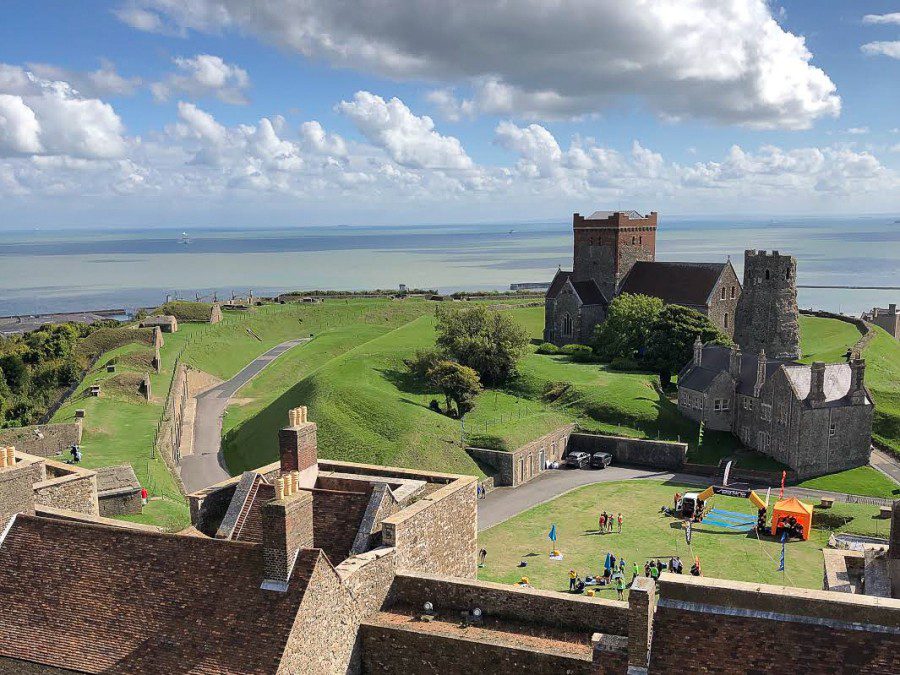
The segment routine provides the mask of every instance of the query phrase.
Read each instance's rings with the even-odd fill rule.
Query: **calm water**
[[[212,229],[189,231],[190,244],[181,243],[181,229],[42,231],[0,232],[0,315],[117,307],[132,308],[160,303],[168,292],[192,299],[194,294],[267,293],[299,289],[324,288],[336,289],[395,288],[402,282],[411,287],[432,287],[443,291],[505,289],[512,283],[550,280],[558,266],[571,267],[571,222],[360,228],[345,227],[248,230]],[[658,260],[715,261],[730,255],[740,277],[744,248],[777,249],[797,256],[799,284],[900,286],[900,227],[892,216],[836,219],[798,219],[774,221],[662,219],[658,233],[657,256]],[[900,299],[900,291],[800,289],[800,305],[854,313]]]

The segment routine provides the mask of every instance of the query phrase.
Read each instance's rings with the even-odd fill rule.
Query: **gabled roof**
[[[824,386],[825,404],[834,403],[844,398],[849,394],[852,383],[852,370],[849,364],[843,363],[825,364]],[[810,390],[812,375],[810,365],[795,365],[785,368],[785,373],[790,384],[799,399],[806,399]]]
[[[710,344],[704,346],[700,366],[696,366],[690,363],[680,372],[678,382],[679,386],[695,391],[704,391],[720,372],[729,372],[731,348],[719,345]],[[758,354],[742,352],[740,374],[737,389],[737,393],[749,396],[753,395],[757,374]],[[767,358],[765,366],[765,379],[768,380],[783,365],[804,367],[794,361]]]
[[[560,269],[557,272],[547,292],[547,297],[552,299],[557,297],[568,279],[570,278],[573,272],[571,271],[565,271]]]
[[[157,534],[99,525],[55,520],[19,514],[0,545],[0,597],[0,656],[90,673],[275,673],[315,565],[327,564],[318,549],[300,549],[286,593],[260,590],[264,574],[262,546],[169,534]]]
[[[584,281],[572,282],[572,285],[584,305],[599,305],[608,306],[608,301],[594,280],[586,280]]]
[[[633,266],[622,282],[619,292],[623,293],[642,294],[659,298],[670,304],[705,306],[717,282],[728,263],[660,262],[638,261]]]

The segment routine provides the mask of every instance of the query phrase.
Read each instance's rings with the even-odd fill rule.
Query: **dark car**
[[[590,458],[590,467],[597,469],[604,469],[612,463],[612,454],[605,452],[594,452]]]
[[[570,468],[574,468],[579,469],[588,467],[590,463],[590,457],[586,452],[582,452],[570,452],[566,458],[566,465]]]

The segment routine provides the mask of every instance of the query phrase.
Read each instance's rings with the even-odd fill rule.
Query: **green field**
[[[878,327],[874,327],[875,336],[865,349],[863,355],[866,361],[866,383],[875,400],[876,406],[873,434],[874,440],[900,456],[900,342]]]
[[[840,320],[801,315],[800,319],[801,341],[801,362],[810,363],[814,361],[835,362],[844,362],[847,349],[860,339],[861,335],[858,329],[854,325]]]
[[[634,480],[597,484],[583,487],[522,513],[507,521],[480,533],[479,546],[487,550],[486,566],[479,570],[479,579],[513,584],[526,575],[532,586],[549,590],[566,590],[568,586],[568,569],[574,569],[582,575],[601,572],[607,551],[626,558],[630,577],[631,562],[636,561],[642,566],[647,559],[680,556],[687,570],[694,556],[699,556],[704,575],[758,583],[782,584],[821,589],[823,575],[821,550],[833,530],[886,537],[890,521],[877,519],[878,507],[840,504],[824,513],[817,509],[813,517],[813,532],[808,542],[792,541],[786,546],[786,569],[784,577],[777,570],[781,544],[770,537],[757,538],[754,533],[739,533],[711,525],[699,525],[694,528],[691,545],[687,545],[680,522],[659,513],[660,506],[671,504],[675,490],[684,491],[685,486],[657,481]],[[603,509],[624,515],[623,532],[599,535],[596,520]],[[713,498],[714,507],[748,514],[751,520],[757,511],[747,500],[717,496]],[[556,524],[558,532],[557,548],[565,555],[562,561],[549,560],[551,546],[548,535],[552,524]],[[615,598],[615,590],[603,590],[601,595]],[[528,564],[525,568],[517,567],[522,560]]]

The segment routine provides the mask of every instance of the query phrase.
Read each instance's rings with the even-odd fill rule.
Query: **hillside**
[[[877,441],[900,456],[900,341],[893,338],[884,330],[874,326],[875,335],[865,349],[863,354],[866,360],[866,383],[875,400],[876,408],[873,435]]]

